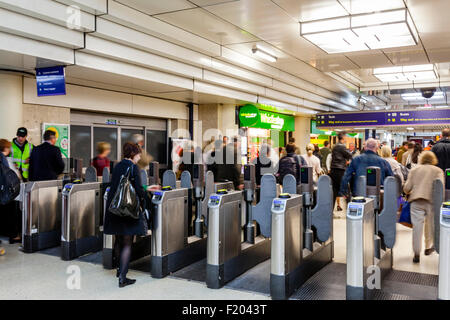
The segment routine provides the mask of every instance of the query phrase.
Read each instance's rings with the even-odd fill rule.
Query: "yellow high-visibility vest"
[[[28,179],[29,175],[29,163],[25,163],[26,160],[29,159],[33,148],[33,145],[27,141],[24,147],[24,151],[22,153],[22,150],[13,142],[12,141],[11,156],[14,164],[16,164],[18,169],[22,172],[22,175],[24,179]]]

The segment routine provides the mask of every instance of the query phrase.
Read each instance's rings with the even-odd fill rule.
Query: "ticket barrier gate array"
[[[39,181],[26,183],[25,187],[23,203],[22,236],[22,248],[25,253],[31,253],[49,248],[55,247],[60,245],[61,237],[61,210],[63,180],[53,180],[51,181]]]
[[[318,181],[315,207],[313,197],[312,167],[302,167],[300,188],[297,187],[296,179],[291,175],[287,175],[283,180],[283,194],[273,200],[271,209],[272,215],[272,229],[270,291],[272,299],[287,299],[311,277],[326,265],[332,261],[334,255],[333,226],[333,201],[331,180],[329,176],[321,176]],[[296,194],[297,190],[302,190],[302,194]]]
[[[384,193],[382,205],[380,199],[380,169],[376,167],[368,167],[366,176],[357,177],[357,194],[348,205],[346,226],[347,230],[347,273],[346,292],[347,300],[358,300],[371,299],[377,288],[376,284],[381,282],[393,266],[393,254],[392,249],[395,245],[396,235],[397,209],[397,200],[399,193],[398,180],[394,177],[387,177],[384,181]]]
[[[254,205],[255,172],[253,163],[244,166],[244,199],[247,204],[247,219],[242,223],[242,215],[245,211],[241,210],[243,195],[242,191],[229,191],[221,190],[210,196],[208,204],[208,235],[207,252],[206,283],[208,288],[216,289],[262,262],[270,258],[270,231],[271,227],[270,206],[273,199],[277,197],[277,189],[275,176],[268,174],[264,175],[261,180],[261,200],[258,204]],[[261,230],[261,235],[252,237],[244,234],[254,232],[253,221],[257,222]]]
[[[207,239],[203,232],[204,215],[203,212],[203,194],[208,195],[213,192],[214,180],[212,172],[208,172],[205,181],[203,164],[196,164],[192,167],[194,176],[191,185],[191,174],[187,171],[183,172],[181,178],[181,188],[177,189],[173,189],[169,187],[164,188],[160,191],[153,192],[152,201],[154,208],[152,231],[152,241],[151,274],[153,278],[163,278],[169,274],[195,262],[204,259],[206,255],[206,247]],[[195,231],[195,235],[190,236],[189,231],[189,227],[192,222],[189,215],[189,207],[188,202],[189,196],[189,189],[193,189],[193,192],[196,204],[196,218],[194,222]]]

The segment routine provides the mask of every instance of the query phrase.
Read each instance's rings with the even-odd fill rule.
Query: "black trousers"
[[[0,234],[12,238],[14,238],[21,234],[22,224],[22,213],[20,209],[19,201],[12,201],[7,204],[0,207]]]
[[[342,180],[345,173],[345,169],[341,169],[331,168],[329,175],[332,181],[333,193],[333,206],[334,206],[338,193],[339,193]]]

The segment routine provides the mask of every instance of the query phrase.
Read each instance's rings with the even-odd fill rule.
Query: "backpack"
[[[20,191],[20,181],[18,177],[15,172],[8,167],[1,163],[0,164],[0,205],[5,205],[12,201],[19,195]]]
[[[407,167],[402,165],[403,164],[400,164],[400,168],[403,176],[404,181],[406,181],[407,180],[410,169],[410,168]]]
[[[285,176],[289,174],[293,175],[297,180],[298,178],[298,172],[297,168],[298,164],[297,160],[293,157],[286,156],[280,160],[279,167],[279,176],[278,174],[279,183],[282,184],[284,177]]]

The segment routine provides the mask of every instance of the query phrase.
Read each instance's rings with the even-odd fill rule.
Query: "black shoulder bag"
[[[117,190],[113,198],[109,207],[109,211],[114,214],[121,217],[129,217],[135,219],[140,219],[140,202],[135,189],[132,184],[130,180],[130,167],[133,172],[133,165],[128,168],[126,173],[121,177],[119,185]]]

